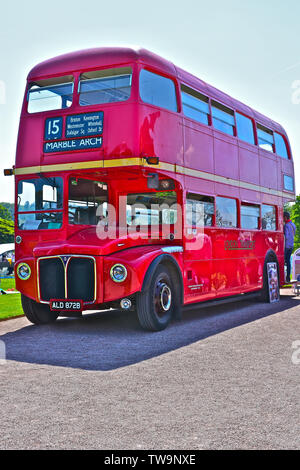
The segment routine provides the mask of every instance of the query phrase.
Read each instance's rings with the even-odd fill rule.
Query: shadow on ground
[[[110,311],[87,314],[80,319],[60,318],[54,324],[42,326],[36,326],[29,324],[18,330],[2,335],[0,339],[5,342],[7,359],[26,363],[43,364],[92,370],[107,371],[137,363],[166,353],[219,333],[259,319],[268,316],[277,314],[289,308],[299,305],[300,300],[284,295],[279,303],[273,304],[264,304],[253,301],[245,301],[227,304],[222,306],[191,310],[184,312],[182,321],[172,323],[165,331],[152,333],[141,330],[135,314],[118,311]]]

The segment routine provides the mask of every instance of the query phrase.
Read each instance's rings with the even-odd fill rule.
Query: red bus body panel
[[[17,289],[32,299],[39,300],[37,272],[37,261],[39,257],[72,254],[89,255],[95,257],[97,273],[97,296],[95,305],[120,299],[140,291],[146,273],[151,263],[162,251],[163,246],[181,245],[184,253],[171,253],[181,268],[184,282],[184,304],[258,290],[262,287],[263,265],[267,251],[272,249],[278,258],[282,283],[284,278],[282,207],[285,201],[292,200],[295,194],[284,191],[283,175],[294,177],[293,162],[287,135],[280,125],[149,51],[124,48],[101,48],[76,52],[45,61],[32,69],[28,76],[28,84],[42,79],[70,75],[74,77],[74,99],[70,108],[33,114],[27,113],[27,90],[23,103],[18,138],[15,169],[16,181],[39,174],[62,176],[66,181],[72,174],[89,176],[101,179],[102,175],[112,183],[112,199],[134,187],[143,191],[146,187],[145,172],[156,171],[175,180],[184,202],[186,192],[236,198],[239,206],[241,201],[259,204],[269,204],[277,207],[277,230],[272,232],[259,230],[225,229],[217,227],[206,227],[203,234],[194,235],[202,238],[201,249],[191,249],[191,240],[158,241],[150,239],[136,242],[127,238],[103,241],[98,239],[94,228],[86,229],[69,226],[66,212],[61,230],[28,231],[16,229],[16,235],[22,236],[22,243],[16,246],[16,263],[25,262],[31,266],[32,274],[30,280],[22,281],[16,277]],[[180,83],[188,86],[282,135],[288,146],[289,160],[272,153],[188,118],[183,114],[180,97]],[[101,148],[83,151],[70,151],[47,154],[43,152],[45,120],[50,117],[61,117],[95,111],[104,111],[103,144]],[[131,67],[133,72],[131,97],[125,102],[80,107],[77,94],[79,75],[84,72],[113,67]],[[143,68],[172,79],[176,86],[178,113],[143,103],[139,95],[139,71]],[[112,265],[119,262],[128,266],[128,277],[122,285],[112,282],[109,273]],[[238,243],[246,239],[255,243],[255,250],[225,250],[227,240]],[[148,155],[160,158],[158,167],[148,165],[145,159]],[[67,207],[67,193],[63,204]]]

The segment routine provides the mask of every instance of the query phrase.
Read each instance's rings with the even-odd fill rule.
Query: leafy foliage
[[[14,204],[12,203],[4,202],[0,202],[0,207],[2,207],[6,208],[9,212],[10,215],[9,219],[14,219]],[[3,217],[0,213],[0,218],[5,218],[7,217]]]
[[[6,207],[1,204],[0,207],[0,243],[10,243],[14,241],[14,222],[12,219],[10,211]]]
[[[297,195],[295,203],[291,204],[287,204],[284,206],[284,210],[289,212],[291,216],[291,220],[293,221],[296,226],[297,230],[296,231],[294,243],[294,249],[296,249],[300,248],[300,195]]]
[[[300,248],[300,196],[299,194],[296,198],[296,202],[295,203],[292,207],[291,214],[291,218],[294,223],[295,223],[297,230],[295,236],[295,243],[294,248],[296,249]]]

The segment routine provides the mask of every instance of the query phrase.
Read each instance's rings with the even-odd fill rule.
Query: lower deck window
[[[73,225],[96,225],[102,219],[106,217],[107,213],[108,192],[106,183],[95,181],[89,179],[77,178],[74,177],[69,179],[69,198],[68,205],[69,223]]]
[[[250,230],[254,228],[254,230],[259,228],[260,212],[260,207],[258,206],[247,204],[242,204],[241,207],[241,228]]]
[[[277,227],[276,214],[276,209],[274,206],[266,205],[262,205],[262,229],[267,230],[275,231]]]
[[[217,226],[227,228],[233,228],[237,227],[237,201],[234,199],[222,197],[216,197],[216,218]]]
[[[158,192],[148,193],[128,194],[127,196],[126,217],[128,225],[136,225],[134,226],[142,225],[146,226],[166,224],[174,224],[177,220],[177,199],[175,191],[170,191],[166,192]]]
[[[195,227],[212,226],[214,218],[214,198],[212,197],[189,193],[187,196],[186,205],[186,224]]]

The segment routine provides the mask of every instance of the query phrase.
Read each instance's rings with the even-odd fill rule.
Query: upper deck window
[[[121,68],[118,68],[86,72],[81,75],[79,86],[79,104],[82,106],[87,106],[97,104],[101,104],[125,101],[129,99],[131,91],[132,75],[132,69],[128,67]]]
[[[175,85],[173,81],[170,79],[144,69],[142,69],[140,73],[139,85],[140,87],[140,96],[143,102],[151,104],[172,111],[177,112],[177,105]]]
[[[63,77],[58,77],[37,81],[30,84],[30,86],[27,97],[28,104],[27,109],[29,113],[34,113],[47,111],[67,108],[71,106],[73,93],[73,76],[65,76]]]
[[[274,152],[274,138],[272,130],[269,129],[259,124],[257,124],[257,129],[258,141],[259,147],[260,147],[271,152]]]
[[[251,144],[255,144],[254,133],[253,124],[251,119],[237,112],[236,111],[237,132],[238,137],[242,140]]]
[[[210,115],[209,106],[209,102],[208,104],[209,99],[205,96],[182,84],[181,89],[182,103],[183,111],[184,115],[199,122],[203,123],[207,125],[209,124],[209,113]]]
[[[219,103],[212,100],[212,108],[213,126],[217,129],[230,135],[234,136],[234,128],[235,124],[234,117],[234,112],[230,109]]]
[[[288,155],[287,147],[284,139],[281,135],[275,132],[274,133],[275,143],[276,149],[276,153],[280,156],[287,159],[289,158]]]

